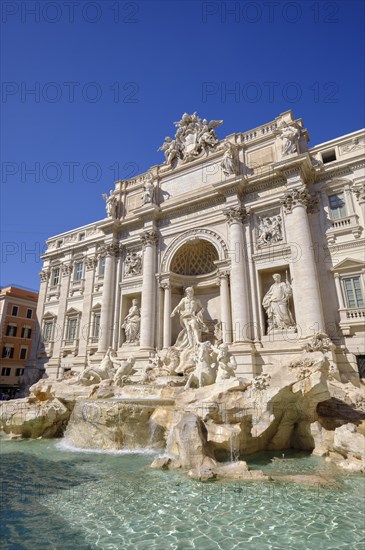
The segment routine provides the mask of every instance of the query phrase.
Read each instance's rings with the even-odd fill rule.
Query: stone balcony
[[[75,339],[64,339],[62,342],[62,352],[63,354],[67,354],[67,352],[71,352],[76,356],[78,352],[79,343],[79,339],[77,338]]]
[[[350,215],[336,220],[330,220],[331,227],[326,231],[327,240],[329,244],[334,244],[337,236],[348,234],[352,234],[356,239],[360,237],[362,232],[362,228],[359,224],[358,217],[355,213]]]
[[[339,325],[344,336],[351,336],[353,332],[359,330],[359,329],[364,330],[365,326],[365,308],[339,308],[340,317],[340,321]]]

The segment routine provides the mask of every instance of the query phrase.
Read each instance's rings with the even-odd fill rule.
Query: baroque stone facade
[[[327,335],[333,344],[330,355],[340,371],[355,374],[364,355],[365,315],[365,271],[363,258],[365,213],[364,176],[364,148],[351,145],[364,143],[363,132],[359,131],[310,148],[308,132],[289,110],[268,123],[247,132],[233,134],[220,141],[214,131],[223,121],[209,121],[185,113],[176,126],[176,137],[166,139],[162,147],[166,159],[135,178],[116,182],[115,189],[102,196],[106,201],[106,218],[89,225],[49,238],[43,260],[38,307],[38,318],[41,329],[33,349],[31,363],[44,368],[50,377],[58,377],[71,368],[82,371],[87,365],[99,363],[110,347],[119,359],[127,359],[133,351],[137,370],[155,350],[167,349],[175,343],[181,330],[178,316],[170,317],[189,287],[193,287],[196,298],[203,307],[206,330],[200,337],[206,342],[227,344],[237,366],[237,374],[253,378],[261,374],[263,365],[275,365],[301,350],[319,332]],[[132,317],[134,325],[127,324]]]

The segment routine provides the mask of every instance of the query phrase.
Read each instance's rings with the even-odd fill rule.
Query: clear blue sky
[[[203,117],[225,120],[217,132],[219,137],[253,128],[272,119],[290,108],[296,117],[302,117],[310,132],[311,146],[364,127],[364,3],[360,1],[337,1],[257,2],[144,1],[120,2],[114,1],[42,2],[5,0],[1,3],[2,13],[1,61],[2,91],[1,177],[2,257],[1,281],[38,289],[41,263],[37,257],[44,248],[44,241],[51,236],[103,218],[105,211],[101,194],[112,188],[115,179],[128,177],[162,161],[164,156],[157,150],[165,136],[174,134],[173,121],[179,120],[182,113],[197,111]]]

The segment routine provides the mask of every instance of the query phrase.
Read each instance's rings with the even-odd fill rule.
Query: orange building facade
[[[0,332],[1,336],[0,347],[0,394],[14,395],[24,378],[27,362],[31,352],[32,340],[36,332],[36,312],[38,297],[38,293],[36,292],[12,286],[4,287],[0,292]]]

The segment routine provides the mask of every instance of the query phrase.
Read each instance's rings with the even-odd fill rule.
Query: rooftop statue
[[[214,129],[222,124],[223,120],[213,120],[209,122],[207,119],[200,119],[195,111],[192,115],[184,113],[180,121],[174,123],[177,129],[174,139],[166,136],[164,144],[157,150],[162,150],[165,155],[165,164],[169,167],[175,166],[179,162],[187,162],[196,158],[202,155],[207,155],[211,150],[215,149],[219,141],[215,133]]]
[[[280,138],[282,142],[282,156],[284,156],[297,152],[298,148],[298,140],[300,133],[298,129],[293,126],[290,126],[283,120],[279,127],[280,133]]]
[[[106,194],[102,194],[103,199],[106,201],[106,209],[107,217],[116,218],[117,200],[116,196],[114,195],[113,194],[113,190],[110,190],[109,195]]]

